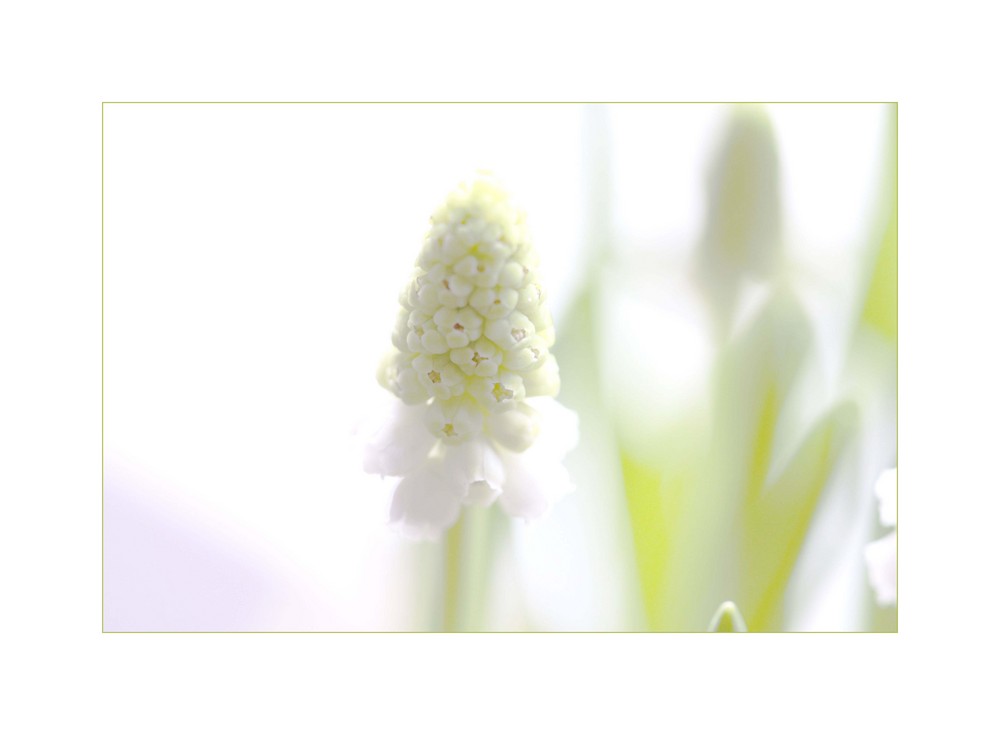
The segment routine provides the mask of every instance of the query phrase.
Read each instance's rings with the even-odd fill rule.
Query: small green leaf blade
[[[740,633],[747,632],[747,626],[738,608],[734,602],[730,601],[725,601],[718,609],[714,615],[709,626],[709,632],[731,633],[733,632]]]

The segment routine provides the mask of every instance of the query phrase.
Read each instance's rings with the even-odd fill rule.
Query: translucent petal
[[[544,516],[556,500],[573,491],[574,486],[568,472],[556,456],[541,451],[537,443],[523,453],[516,453],[500,450],[506,476],[499,502],[504,511],[509,515],[530,520]]]
[[[462,500],[468,486],[446,470],[441,458],[433,458],[425,464],[402,479],[394,493],[390,509],[390,521],[403,535],[416,539],[438,539],[442,531],[455,523],[459,516]]]
[[[492,504],[500,494],[500,489],[491,485],[487,482],[483,481],[478,481],[470,484],[467,495],[462,501],[467,505],[488,506]]]
[[[575,412],[567,408],[553,398],[547,397],[530,398],[525,402],[538,412],[539,432],[532,449],[536,448],[542,453],[560,460],[566,456],[579,442],[579,417]]]
[[[870,583],[875,591],[878,604],[884,606],[895,605],[897,598],[897,543],[896,532],[894,531],[884,537],[868,544],[865,549],[865,555]]]
[[[425,462],[436,440],[424,426],[425,405],[409,406],[396,399],[388,403],[384,416],[368,430],[363,449],[363,468],[366,473],[401,477]]]
[[[489,505],[494,501],[501,491],[505,478],[503,462],[489,441],[478,439],[445,448],[442,457],[443,466],[449,477],[462,484],[465,489],[463,500],[466,504]]]

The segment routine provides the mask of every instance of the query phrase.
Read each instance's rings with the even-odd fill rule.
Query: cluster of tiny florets
[[[427,425],[443,441],[456,444],[495,424],[500,434],[513,418],[496,416],[518,408],[517,415],[531,412],[524,398],[557,395],[559,388],[558,366],[549,351],[554,341],[552,322],[536,273],[538,258],[527,234],[523,213],[512,205],[506,195],[491,179],[481,177],[455,191],[431,218],[431,224],[410,283],[400,296],[401,310],[392,335],[393,350],[383,364],[379,381],[407,404],[429,403]]]

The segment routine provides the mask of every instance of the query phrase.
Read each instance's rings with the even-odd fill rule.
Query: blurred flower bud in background
[[[733,109],[717,151],[708,171],[708,207],[704,232],[697,259],[697,278],[708,299],[718,341],[724,339],[730,331],[735,309],[747,283],[767,282],[780,271],[783,254],[778,150],[770,117],[762,107],[744,104]]]

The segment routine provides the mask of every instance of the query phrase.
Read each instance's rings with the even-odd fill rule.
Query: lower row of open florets
[[[520,349],[503,351],[488,339],[482,338],[468,347],[455,349],[445,354],[419,354],[396,352],[389,357],[382,372],[382,383],[406,403],[417,404],[432,399],[445,400],[468,396],[487,411],[504,411],[528,397],[556,395],[559,387],[558,368],[541,337],[534,334]]]

